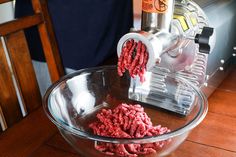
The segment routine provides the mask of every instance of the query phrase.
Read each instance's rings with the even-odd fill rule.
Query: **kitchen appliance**
[[[193,107],[194,101],[191,90],[189,90],[185,87],[180,85],[175,88],[169,86],[166,82],[166,75],[171,74],[179,76],[186,79],[191,82],[196,86],[200,88],[207,85],[208,76],[206,73],[208,60],[208,56],[215,44],[215,38],[214,29],[208,26],[208,20],[204,12],[195,2],[188,0],[142,0],[142,11],[141,30],[131,30],[131,32],[123,36],[118,43],[117,48],[118,58],[121,54],[122,50],[128,40],[132,39],[136,41],[140,41],[145,44],[149,54],[149,58],[146,67],[147,71],[145,75],[146,80],[143,84],[138,77],[131,78],[129,92],[129,98],[135,100],[163,108],[184,115],[189,114]],[[170,90],[174,90],[176,99],[179,103],[171,105],[172,104],[165,105],[157,103],[160,98],[159,94],[166,95]]]

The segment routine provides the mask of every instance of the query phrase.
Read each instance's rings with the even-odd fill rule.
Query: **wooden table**
[[[196,128],[192,132],[186,141],[175,151],[168,157],[236,157],[236,68],[224,81],[214,93],[213,93],[209,99],[209,111],[203,122]],[[48,120],[41,108],[37,111],[26,118],[19,124],[11,128],[0,136],[0,157],[80,157],[65,141],[61,136],[54,125]],[[26,134],[25,128],[31,130],[30,133]]]

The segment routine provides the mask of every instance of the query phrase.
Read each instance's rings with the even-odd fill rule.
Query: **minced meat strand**
[[[93,122],[89,126],[93,131],[94,134],[107,137],[122,138],[141,138],[147,136],[153,136],[160,135],[171,131],[166,127],[162,127],[161,125],[153,126],[151,120],[144,111],[144,108],[138,104],[134,105],[122,103],[117,106],[116,108],[112,109],[104,109],[99,113],[97,115],[97,121]],[[162,141],[160,142],[151,143],[143,144],[117,144],[101,142],[96,142],[95,148],[100,151],[108,155],[114,155],[132,157],[142,154],[142,155],[154,153],[158,150],[162,148],[168,141]]]
[[[141,82],[144,82],[145,80],[144,73],[145,75],[146,69],[146,65],[148,61],[148,52],[146,46],[140,41],[137,42],[132,39],[127,41],[126,41],[121,51],[121,54],[118,60],[118,65],[117,72],[118,70],[118,75],[121,76],[125,73],[126,70],[129,71],[130,76],[133,78],[136,76],[139,76]]]

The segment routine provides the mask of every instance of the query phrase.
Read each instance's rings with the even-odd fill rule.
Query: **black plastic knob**
[[[202,34],[196,34],[195,39],[195,43],[198,43],[199,45],[199,52],[200,52],[204,53],[209,54],[210,50],[210,47],[209,42],[210,38],[213,34],[214,30],[214,28],[208,27],[204,27],[201,33]]]

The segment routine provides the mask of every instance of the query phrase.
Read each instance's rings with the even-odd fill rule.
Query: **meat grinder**
[[[168,80],[165,79],[167,75],[175,75],[175,77],[181,77],[192,83],[199,88],[207,84],[206,68],[209,54],[214,46],[215,38],[214,29],[208,26],[208,20],[202,9],[194,2],[190,0],[142,0],[142,9],[141,30],[132,29],[129,33],[124,35],[118,42],[117,48],[118,58],[120,55],[123,47],[128,40],[132,39],[136,41],[140,41],[145,44],[149,54],[149,58],[146,67],[147,72],[145,74],[146,81],[141,84],[139,76],[130,79],[129,96],[130,99],[142,102],[169,110],[183,115],[187,115],[193,107],[194,98],[193,96],[193,92],[186,87],[180,86],[174,88],[168,85]],[[159,95],[164,95],[169,90],[175,90],[175,99],[178,103],[159,104],[157,99],[163,99]]]

